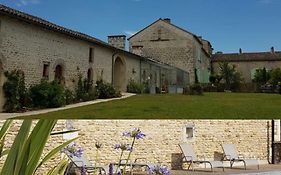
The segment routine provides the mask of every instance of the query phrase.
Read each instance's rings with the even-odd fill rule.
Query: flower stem
[[[125,165],[123,169],[123,173],[121,174],[125,175],[126,171],[126,167],[130,158],[130,156],[132,152],[135,141],[135,137],[133,137],[133,140],[131,146],[131,150],[130,151],[127,159]]]
[[[98,156],[99,158],[98,153],[98,148],[96,151],[96,158],[94,168],[94,175],[96,175],[97,170],[97,166]]]
[[[117,175],[118,171],[119,166],[120,168],[121,160],[123,155],[123,151],[122,149],[121,154],[119,160],[118,165],[115,172]]]

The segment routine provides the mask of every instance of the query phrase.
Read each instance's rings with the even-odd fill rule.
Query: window
[[[49,62],[45,62],[43,66],[43,78],[44,78],[48,79],[49,77],[49,71],[50,63]]]
[[[194,134],[194,125],[193,124],[189,124],[189,125],[184,126],[183,131],[183,137],[184,141],[186,141],[194,139],[195,135]]]
[[[93,63],[94,59],[94,48],[90,48],[89,51],[89,62],[92,63]]]
[[[63,71],[63,67],[61,65],[57,65],[55,68],[55,80],[59,81],[59,83],[64,83]]]
[[[89,70],[88,68],[87,77],[88,81],[93,81],[93,70],[91,67]]]

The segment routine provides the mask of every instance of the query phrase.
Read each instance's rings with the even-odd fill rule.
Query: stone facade
[[[168,69],[178,69],[168,65],[148,59],[132,53],[125,51],[125,35],[109,36],[108,40],[109,44],[87,35],[73,31],[41,19],[18,11],[2,5],[0,5],[0,89],[0,110],[5,100],[3,96],[2,87],[5,80],[4,71],[10,71],[17,69],[23,71],[27,87],[40,82],[42,78],[46,78],[50,81],[58,79],[69,89],[74,90],[77,84],[78,76],[82,74],[82,78],[87,78],[94,81],[102,79],[106,82],[111,83],[119,90],[124,92],[129,81],[132,79],[140,83],[144,77],[142,69],[142,65],[148,65],[150,72],[147,77],[152,77],[152,72],[155,79],[153,87],[160,88],[162,73]],[[179,48],[183,53],[185,52],[183,48]]]
[[[160,19],[156,21],[150,25],[129,38],[129,51],[135,53],[145,57],[149,57],[156,60],[172,65],[185,71],[189,74],[189,79],[192,84],[195,80],[195,69],[201,74],[198,78],[200,83],[207,83],[210,71],[210,53],[207,53],[211,50],[211,45],[207,41],[201,42],[201,38],[172,24],[170,20],[160,18]],[[206,51],[204,48],[205,46],[210,48]]]
[[[260,52],[246,53],[242,53],[242,51],[240,48],[240,53],[229,53],[225,54],[221,53],[214,54],[212,57],[212,69],[215,73],[219,73],[219,63],[225,61],[225,62],[229,62],[230,64],[235,65],[237,71],[241,73],[244,83],[252,83],[256,69],[261,69],[265,68],[269,70],[277,68],[281,68],[281,52],[277,51],[274,51],[274,48],[272,47],[270,52]]]
[[[138,157],[146,158],[146,161],[153,163],[159,162],[168,166],[173,169],[180,169],[182,164],[181,159],[181,153],[178,144],[185,142],[192,144],[199,158],[209,160],[213,159],[217,160],[221,159],[222,152],[221,143],[232,143],[236,145],[238,151],[246,158],[255,158],[259,159],[261,164],[266,163],[270,160],[271,134],[271,121],[267,120],[72,120],[72,124],[75,129],[79,129],[79,139],[76,143],[84,149],[84,153],[87,158],[93,162],[95,161],[95,142],[98,141],[103,144],[101,151],[101,163],[106,164],[117,161],[121,153],[113,149],[116,143],[130,143],[131,139],[126,139],[121,135],[125,131],[129,131],[135,128],[140,128],[142,132],[146,134],[146,138],[136,141],[134,150],[132,154],[132,160]],[[51,137],[45,149],[49,150],[58,144],[63,142],[62,136]],[[7,137],[6,146],[11,145],[12,141],[21,121],[18,121],[12,128]],[[66,128],[66,120],[59,120],[54,130],[60,131]],[[42,172],[55,165],[60,156],[51,161],[39,171]],[[187,138],[186,131],[191,125],[193,129],[193,138]]]

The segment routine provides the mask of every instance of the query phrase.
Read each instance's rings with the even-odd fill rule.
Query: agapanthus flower
[[[87,171],[86,166],[84,164],[81,169],[81,175],[86,175]]]
[[[71,157],[75,156],[76,157],[81,157],[83,153],[83,149],[81,148],[76,148],[76,144],[74,143],[72,143],[70,144],[61,151],[62,152],[67,154]]]
[[[113,166],[114,166],[111,162],[109,165],[109,175],[113,175]]]
[[[114,149],[119,150],[117,149],[121,149],[123,151],[132,151],[132,148],[130,144],[116,144],[114,147]]]
[[[166,166],[162,166],[159,165],[155,166],[149,167],[150,174],[161,175],[170,175],[170,172]]]
[[[133,131],[129,132],[127,131],[123,132],[123,136],[128,137],[135,137],[136,139],[140,139],[144,137],[145,135],[145,134],[141,132],[139,128],[135,128]]]

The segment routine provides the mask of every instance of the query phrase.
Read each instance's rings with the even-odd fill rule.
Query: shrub
[[[99,95],[98,97],[102,99],[110,98],[119,97],[121,96],[120,92],[117,92],[117,91],[111,84],[107,83],[102,80],[98,80],[96,83],[97,85],[96,87]]]
[[[47,108],[58,107],[65,105],[66,101],[64,90],[63,86],[56,81],[48,82],[45,80],[43,80],[39,83],[41,84],[34,85],[31,87],[29,91],[31,100],[34,107],[38,107],[42,108],[47,107]]]
[[[190,86],[186,87],[185,87],[183,92],[184,94],[193,95],[203,95],[203,87],[199,84],[197,83]]]
[[[233,65],[229,65],[229,63],[227,62],[221,62],[220,64],[219,62],[220,74],[220,75],[224,81],[226,88],[226,90],[231,90],[235,91],[239,90],[240,84],[242,80],[241,74],[240,73],[236,71],[236,67]]]
[[[75,96],[73,92],[74,91],[72,91],[69,89],[65,89],[65,96],[66,104],[69,105],[67,104],[71,104],[75,103]]]
[[[93,82],[85,78],[86,79],[82,80],[82,76],[80,74],[79,77],[76,92],[76,98],[75,96],[76,101],[87,101],[97,99],[98,95],[99,96],[97,91],[95,87],[93,86]]]
[[[18,111],[27,105],[27,98],[25,85],[24,76],[23,72],[22,72],[19,70],[14,70],[11,72],[6,72],[4,73],[7,78],[7,81],[4,83],[3,88],[6,100],[4,106],[4,110],[7,112],[13,112]]]
[[[132,79],[130,79],[129,84],[127,86],[127,92],[140,94],[144,93],[145,89],[145,87],[143,83],[138,83],[136,82]]]

